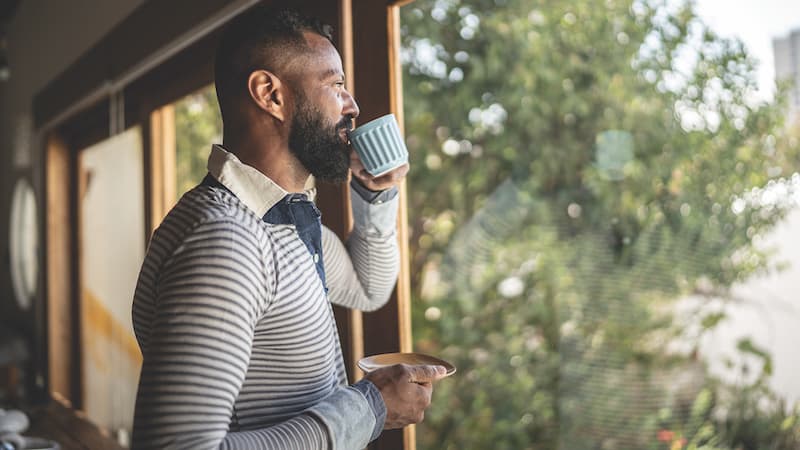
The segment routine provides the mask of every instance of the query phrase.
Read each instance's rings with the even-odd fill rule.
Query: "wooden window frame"
[[[76,161],[63,138],[53,133],[47,139],[45,152],[46,220],[45,246],[46,250],[45,316],[46,370],[38,371],[44,374],[43,380],[49,391],[67,399],[80,399],[80,365],[74,362],[80,360],[78,336],[79,314],[77,310],[78,302],[73,300],[76,296],[76,262],[75,229],[76,211],[73,206],[76,197],[74,178]]]

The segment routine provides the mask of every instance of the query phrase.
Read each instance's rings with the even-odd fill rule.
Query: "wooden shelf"
[[[27,436],[44,438],[55,441],[60,444],[61,450],[124,450],[121,446],[104,431],[88,420],[84,414],[71,408],[66,401],[56,398],[45,405],[25,408],[31,422],[30,427],[23,435]]]

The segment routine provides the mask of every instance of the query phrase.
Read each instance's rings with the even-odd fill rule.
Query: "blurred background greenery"
[[[750,341],[739,342],[739,351],[751,357],[730,361],[748,375],[736,383],[712,377],[695,345],[700,335],[686,336],[688,329],[710,330],[724,319],[724,313],[698,314],[688,323],[673,320],[674,303],[688,295],[724,299],[734,284],[775,268],[776,262],[755,243],[791,210],[800,150],[795,131],[784,122],[784,104],[755,99],[754,61],[739,42],[718,36],[695,15],[691,3],[618,0],[418,0],[401,9],[406,134],[414,165],[408,180],[415,349],[449,358],[460,368],[457,376],[438,385],[433,405],[417,433],[420,449],[656,449],[665,448],[800,449],[800,412],[770,391],[767,382],[772,370],[770,355]]]
[[[193,93],[174,103],[176,138],[176,190],[178,198],[200,182],[207,172],[208,153],[212,143],[222,144],[222,121],[215,90],[213,85]]]

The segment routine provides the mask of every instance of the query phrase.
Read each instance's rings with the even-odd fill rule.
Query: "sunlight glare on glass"
[[[620,180],[624,178],[624,167],[634,159],[634,148],[633,137],[629,132],[622,130],[607,130],[597,135],[595,143],[595,166],[605,178],[612,180]]]

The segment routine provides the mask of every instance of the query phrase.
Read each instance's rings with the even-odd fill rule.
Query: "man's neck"
[[[310,174],[289,150],[288,145],[272,145],[268,143],[277,141],[272,139],[256,140],[241,140],[223,139],[223,148],[230,152],[234,153],[241,162],[255,168],[289,193],[299,193],[303,191]]]

